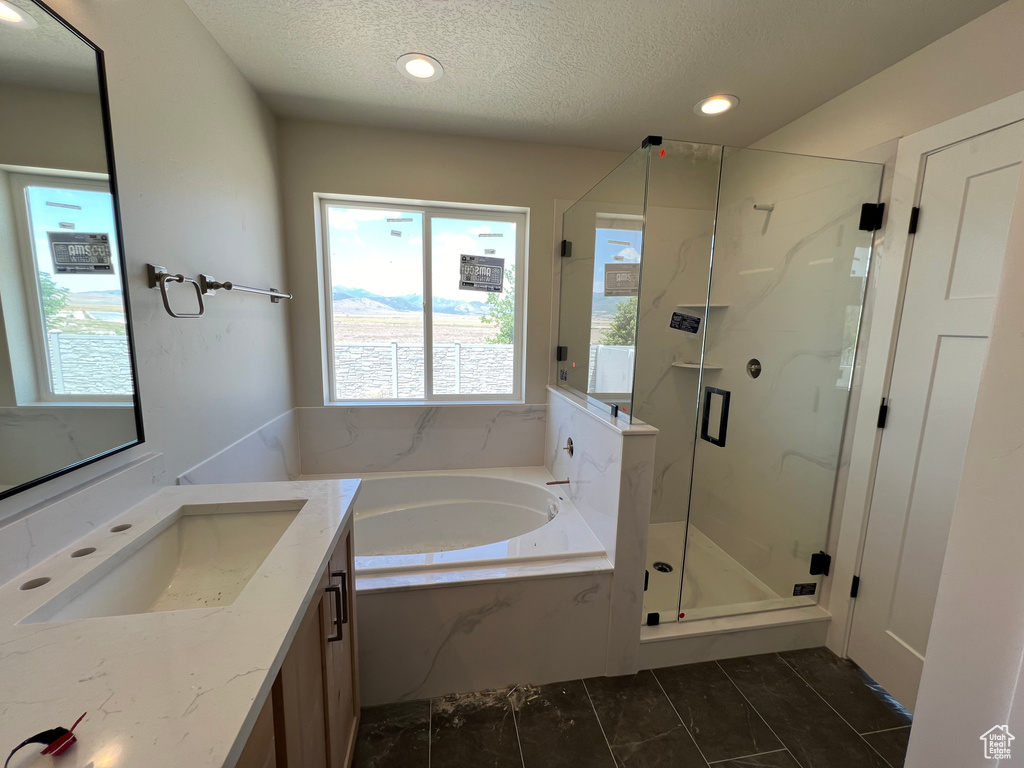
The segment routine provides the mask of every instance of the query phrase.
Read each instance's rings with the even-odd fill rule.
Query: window
[[[522,400],[522,331],[527,213],[511,209],[457,208],[439,204],[422,206],[393,201],[383,203],[333,199],[321,200],[331,396],[334,401],[424,401]]]
[[[34,362],[35,398],[41,401],[130,401],[133,389],[120,276],[112,195],[106,182],[56,176],[11,175],[18,225],[26,320],[24,334],[33,339],[32,349],[39,351]]]

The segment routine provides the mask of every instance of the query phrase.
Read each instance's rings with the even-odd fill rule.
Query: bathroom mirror
[[[0,499],[143,441],[143,436],[122,245],[102,57],[102,52],[45,6],[30,0],[0,0],[0,277]]]

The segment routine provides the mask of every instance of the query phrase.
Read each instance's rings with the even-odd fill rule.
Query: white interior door
[[[920,197],[920,223],[914,239],[888,401],[888,421],[881,441],[848,655],[911,711],[915,704],[952,516],[958,490],[992,318],[1011,217],[1024,159],[1024,125],[1022,121],[970,138],[927,155]]]

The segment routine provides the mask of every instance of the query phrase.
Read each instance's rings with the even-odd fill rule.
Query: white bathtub
[[[545,485],[554,479],[543,467],[365,474],[355,508],[356,577],[390,573],[400,574],[451,569],[502,567],[605,557],[606,552],[560,486]]]

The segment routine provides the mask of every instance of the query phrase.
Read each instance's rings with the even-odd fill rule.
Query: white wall
[[[98,93],[77,93],[0,83],[0,102],[5,106],[0,112],[0,135],[5,138],[0,150],[0,163],[12,165],[103,173],[107,172],[101,108]]]
[[[200,320],[174,320],[165,314],[157,292],[146,289],[144,263],[151,262],[192,275],[202,272],[248,284],[286,286],[281,248],[274,121],[248,84],[183,1],[122,0],[112,4],[56,0],[50,4],[105,51],[132,311],[136,336],[147,444],[0,503],[0,518],[20,513],[43,500],[151,451],[162,451],[171,478],[291,408],[287,307],[252,297],[222,294],[211,300],[206,316]]]
[[[895,138],[916,132],[1024,89],[1024,0],[1010,0],[771,134],[752,145],[757,148],[835,157],[852,158],[861,151]]]
[[[292,336],[297,406],[315,406],[325,404],[322,374],[322,323],[313,197],[317,192],[526,207],[530,209],[526,340],[527,344],[525,402],[544,404],[548,371],[553,211],[555,198],[578,199],[623,159],[620,153],[285,119],[278,125],[283,205],[288,261],[288,285],[297,297],[292,308]]]
[[[1022,177],[1009,236],[987,359],[982,375],[961,483],[947,546],[907,761],[908,768],[943,765],[980,768],[993,762],[984,759],[979,736],[995,725],[1009,724],[1009,730],[1024,744],[1024,708],[1018,699],[1024,688],[1022,665],[1024,653],[1024,580],[1021,575],[1024,547],[1024,405],[1020,394],[1024,380],[1024,347],[1021,343],[1021,330],[1024,326],[1024,181]],[[1022,750],[1015,742],[1011,747],[1018,761]]]

